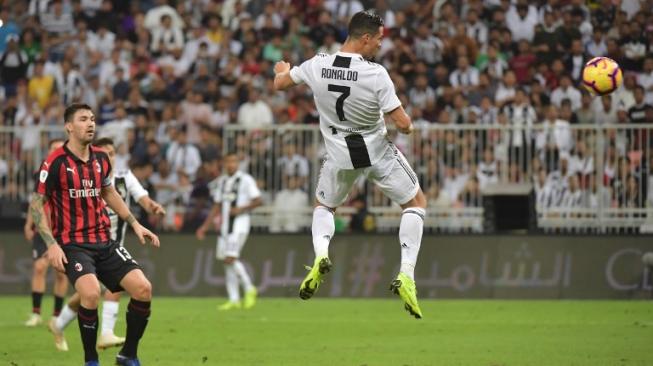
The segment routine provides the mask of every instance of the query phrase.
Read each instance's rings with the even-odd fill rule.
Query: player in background
[[[148,241],[157,248],[160,244],[157,236],[141,225],[134,217],[113,186],[111,179],[111,166],[108,156],[98,148],[91,146],[95,133],[95,117],[90,106],[83,104],[71,104],[64,112],[64,126],[69,138],[63,146],[50,154],[41,167],[35,193],[31,200],[31,214],[38,230],[48,247],[47,258],[55,269],[66,273],[81,299],[78,315],[78,322],[83,346],[86,366],[99,366],[96,348],[98,315],[97,310],[100,297],[100,280],[111,292],[126,291],[131,295],[126,318],[127,327],[125,343],[116,357],[117,365],[140,366],[137,356],[138,343],[144,332],[149,318],[152,293],[151,285],[136,262],[125,248],[111,241],[110,222],[106,206],[115,211],[119,217],[129,223],[142,244]],[[46,201],[49,206],[50,220],[46,218],[44,208]]]
[[[28,209],[24,230],[24,234],[27,241],[32,242],[33,252],[33,270],[31,284],[32,312],[25,325],[29,327],[34,327],[42,324],[41,311],[41,304],[43,295],[45,291],[47,271],[49,264],[47,258],[43,255],[46,253],[47,247],[40,235],[36,235],[34,224]],[[54,297],[54,307],[51,322],[60,314],[68,287],[68,282],[64,273],[54,271],[54,285],[53,289]],[[64,141],[60,139],[54,139],[49,142],[49,149],[48,154],[63,146]],[[38,180],[38,173],[36,173],[36,180]]]
[[[321,169],[316,190],[317,203],[313,213],[312,234],[316,257],[314,265],[300,286],[300,297],[307,300],[314,295],[324,275],[330,271],[332,265],[328,255],[328,245],[335,232],[334,217],[335,209],[344,202],[355,180],[362,175],[376,184],[392,200],[403,208],[399,231],[399,241],[401,248],[401,263],[399,275],[391,284],[391,288],[404,301],[406,310],[417,318],[421,318],[422,314],[417,301],[414,279],[414,270],[422,238],[426,201],[414,172],[400,151],[388,139],[383,114],[390,116],[401,133],[410,134],[413,129],[411,120],[402,107],[388,73],[383,66],[366,60],[373,58],[380,48],[383,34],[383,20],[377,15],[370,12],[358,12],[352,17],[348,26],[348,37],[340,51],[332,55],[319,54],[291,69],[289,63],[280,60],[274,67],[275,76],[274,85],[277,90],[285,90],[298,84],[305,83],[311,88],[320,117],[320,128],[326,144],[327,157]]]
[[[250,232],[250,217],[249,212],[262,204],[261,194],[253,177],[246,173],[238,170],[239,158],[235,153],[230,153],[225,156],[223,165],[225,172],[212,183],[214,203],[210,212],[203,224],[196,230],[196,235],[199,240],[204,240],[207,231],[211,226],[217,214],[221,213],[221,222],[220,233],[217,241],[216,258],[224,262],[226,278],[226,287],[229,300],[217,309],[222,310],[229,310],[243,308],[248,309],[255,305],[257,294],[257,290],[253,285],[243,263],[239,260],[240,254]],[[244,295],[244,300],[241,305],[240,299],[239,284],[243,285]]]
[[[125,203],[129,208],[132,198],[150,214],[165,215],[165,209],[158,203],[150,198],[147,192],[130,170],[112,172],[113,185]],[[114,329],[118,314],[121,292],[114,293],[105,289],[100,328],[100,336],[97,342],[97,348],[104,349],[122,345],[125,341],[125,337],[119,337],[114,334]],[[69,350],[63,332],[69,323],[76,318],[80,303],[80,296],[76,292],[69,300],[58,318],[49,324],[49,328],[55,337],[55,346],[60,350]],[[116,212],[108,208],[108,212],[111,223],[111,240],[123,247],[127,227],[126,222],[119,217]],[[101,138],[92,144],[108,155],[111,165],[114,166],[116,152],[113,140],[109,138]]]

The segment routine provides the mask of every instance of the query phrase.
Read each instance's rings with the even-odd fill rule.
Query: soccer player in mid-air
[[[43,255],[46,253],[47,247],[41,236],[36,234],[32,218],[28,211],[24,229],[24,235],[28,242],[32,242],[33,265],[33,270],[31,283],[32,293],[32,312],[25,325],[29,327],[34,327],[42,324],[41,311],[41,304],[46,285],[46,277],[49,264],[47,258]],[[59,315],[62,309],[64,298],[68,288],[68,282],[65,274],[54,270],[54,284],[53,288],[54,296],[54,308],[52,318],[49,322],[53,322]],[[64,141],[60,139],[54,139],[49,142],[49,149],[48,154],[64,145]],[[38,173],[36,173],[36,179],[38,179]]]
[[[243,263],[239,260],[242,249],[247,239],[250,229],[250,217],[249,212],[262,204],[261,194],[253,177],[246,173],[238,170],[239,159],[236,153],[229,153],[224,158],[224,165],[225,173],[212,183],[214,204],[204,223],[197,229],[196,234],[199,240],[203,240],[215,217],[221,212],[221,225],[217,243],[216,258],[224,262],[225,268],[226,287],[229,300],[217,309],[221,310],[229,310],[242,308],[249,309],[255,305],[257,292]],[[244,298],[242,305],[240,301],[239,283],[243,286]]]
[[[107,206],[130,225],[143,245],[148,240],[155,248],[160,245],[158,237],[140,224],[134,217],[111,183],[111,163],[106,153],[91,145],[95,134],[95,117],[90,106],[83,104],[71,104],[64,112],[64,125],[69,138],[64,145],[50,154],[41,166],[35,193],[31,201],[31,213],[36,227],[48,247],[46,255],[52,266],[58,271],[65,272],[80,297],[78,321],[85,357],[85,366],[99,365],[96,348],[98,315],[97,309],[100,297],[100,281],[112,292],[127,291],[131,296],[126,318],[127,327],[125,343],[116,358],[117,365],[140,366],[137,356],[138,343],[144,332],[149,318],[152,293],[151,285],[136,262],[126,249],[111,240],[110,219],[106,210]],[[46,219],[44,207],[47,201],[50,211],[50,220]]]
[[[124,170],[112,171],[112,179],[114,187],[129,208],[132,198],[150,214],[165,215],[165,209],[158,203],[150,198],[148,193],[129,169]],[[118,312],[121,292],[114,293],[106,289],[102,306],[102,312],[100,336],[97,342],[97,347],[101,349],[119,346],[125,343],[125,338],[116,336],[114,330]],[[55,337],[55,345],[57,349],[64,351],[68,348],[63,332],[65,328],[77,315],[80,303],[80,296],[76,292],[69,300],[58,318],[49,324],[49,328]],[[125,221],[120,218],[114,211],[109,208],[108,212],[111,223],[111,240],[122,247],[124,243],[127,226]],[[113,140],[109,138],[101,138],[92,144],[106,153],[112,166],[114,166],[116,150]]]
[[[274,83],[276,90],[284,90],[304,82],[311,88],[320,117],[320,128],[326,144],[327,157],[321,169],[316,190],[317,203],[313,213],[312,230],[313,244],[316,256],[314,265],[301,284],[299,294],[302,299],[309,299],[314,295],[324,275],[330,271],[332,265],[328,255],[328,245],[335,232],[334,217],[335,209],[345,201],[354,182],[361,175],[372,181],[393,201],[403,208],[399,231],[399,240],[401,248],[401,263],[399,275],[391,284],[391,289],[404,300],[406,310],[417,318],[422,318],[422,313],[418,304],[414,279],[414,270],[422,238],[426,201],[415,174],[401,152],[388,139],[383,114],[389,115],[401,133],[410,134],[413,129],[411,120],[402,107],[388,73],[383,66],[369,61],[380,50],[383,31],[383,20],[376,14],[366,11],[357,13],[351,18],[348,28],[348,37],[340,51],[332,55],[321,53],[291,69],[289,62],[279,61],[274,68],[275,76]]]

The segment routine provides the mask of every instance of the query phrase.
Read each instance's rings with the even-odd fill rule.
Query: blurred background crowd
[[[489,184],[531,182],[535,187],[538,208],[647,207],[653,194],[651,135],[648,129],[653,118],[653,1],[516,0],[419,1],[395,0],[186,0],[32,0],[4,2],[0,11],[0,127],[8,128],[0,136],[0,196],[26,201],[15,175],[30,177],[49,138],[60,136],[64,106],[75,101],[89,103],[96,112],[100,137],[113,137],[118,149],[117,169],[130,167],[156,200],[168,205],[170,213],[162,224],[166,230],[193,228],[206,214],[211,181],[220,173],[220,159],[226,149],[236,149],[241,155],[242,169],[256,177],[274,216],[270,231],[300,231],[294,212],[311,205],[313,188],[323,150],[315,127],[319,119],[309,90],[304,86],[285,93],[272,90],[273,64],[281,59],[296,65],[320,52],[335,53],[345,40],[349,18],[358,11],[373,8],[385,19],[384,39],[376,61],[388,69],[399,96],[419,130],[411,137],[397,136],[396,143],[413,163],[433,208],[480,207],[482,192]],[[624,85],[610,96],[592,97],[580,88],[582,65],[594,56],[608,56],[620,63],[624,73]],[[351,219],[352,229],[370,229],[367,207],[390,205],[371,187],[362,181],[347,203],[356,212]],[[629,128],[599,128],[627,123]]]

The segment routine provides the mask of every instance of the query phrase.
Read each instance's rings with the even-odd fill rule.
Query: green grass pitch
[[[408,316],[399,300],[323,299],[319,296],[309,301],[294,299],[261,299],[254,309],[219,313],[215,307],[224,299],[206,298],[154,298],[153,311],[147,331],[141,343],[139,355],[143,365],[311,365],[339,365],[368,366],[385,365],[508,366],[653,365],[651,350],[653,339],[653,304],[648,301],[492,301],[473,300],[453,301],[421,301],[425,319],[416,320]],[[83,357],[76,320],[66,331],[71,350],[65,354],[55,351],[51,336],[44,327],[30,329],[22,326],[30,307],[30,297],[0,297],[0,366],[82,365]],[[116,349],[100,351],[101,365],[113,365]],[[124,310],[127,301],[123,300],[116,334],[124,334]],[[49,314],[52,304],[51,295],[43,303],[43,314]]]

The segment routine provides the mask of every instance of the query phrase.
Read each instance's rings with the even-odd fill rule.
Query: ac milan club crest
[[[83,268],[81,264],[80,263],[76,263],[74,266],[74,267],[77,272],[81,272]]]

